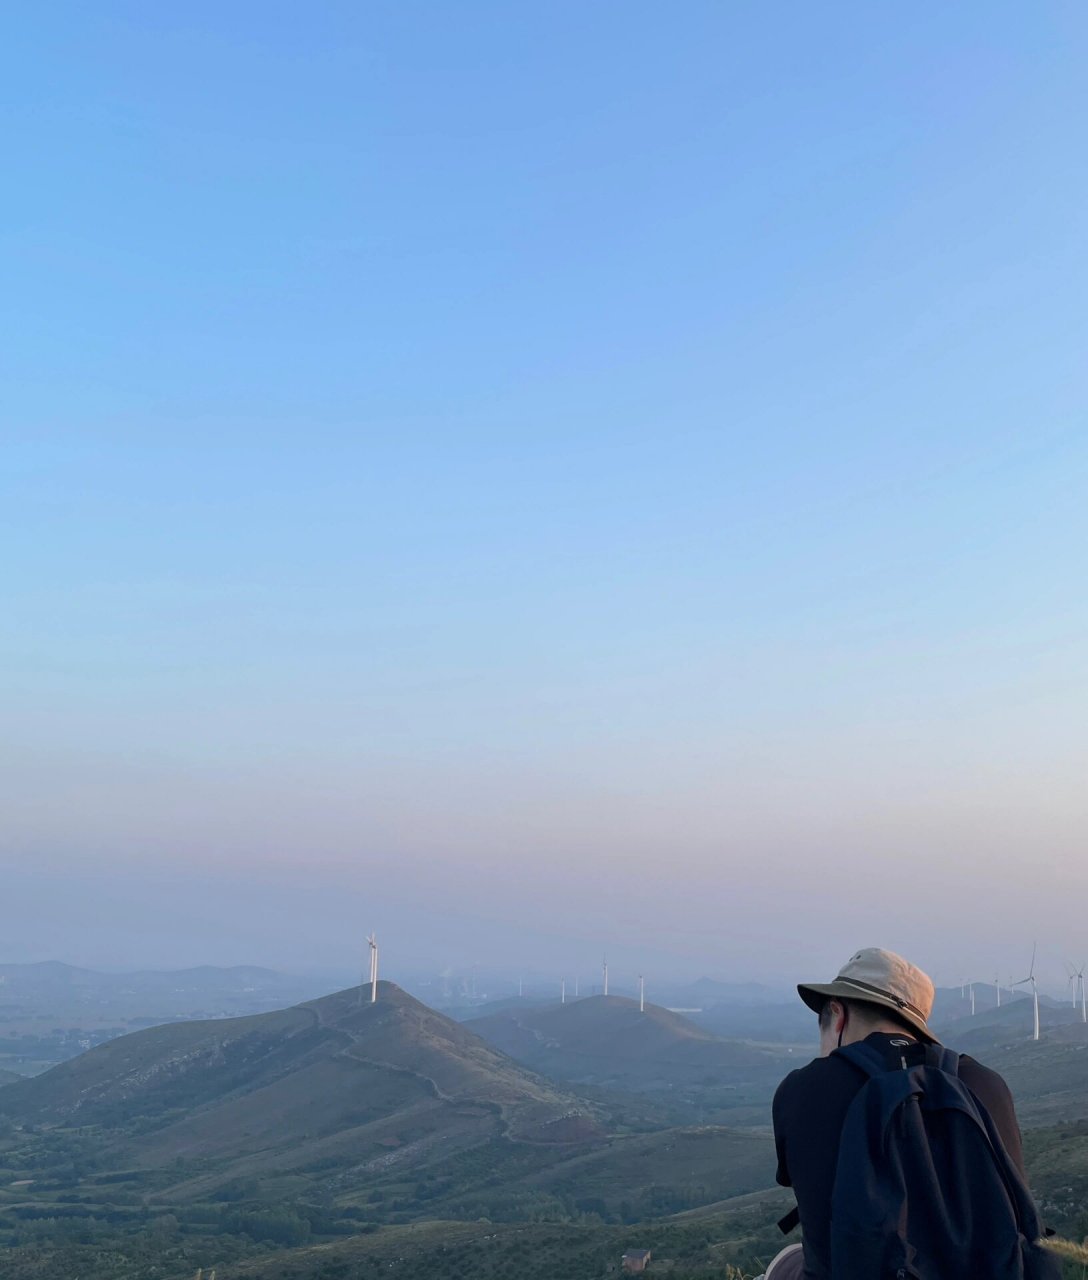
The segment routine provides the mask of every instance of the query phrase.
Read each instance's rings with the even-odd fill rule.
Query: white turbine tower
[[[370,971],[371,1003],[376,1003],[379,965],[378,945],[375,934],[371,933],[368,938],[370,953]]]
[[[1088,999],[1086,999],[1086,991],[1085,974],[1088,965],[1082,965],[1078,971],[1072,964],[1067,964],[1070,975],[1070,985],[1073,989],[1073,1004],[1074,1010],[1080,1002],[1083,1023],[1088,1021]]]
[[[975,1016],[976,1008],[974,985],[973,981],[969,986],[971,1017]]]
[[[608,996],[608,966],[607,957],[604,957],[603,962],[603,995]]]
[[[995,975],[994,983],[996,994],[996,1007],[1001,1008],[1001,989],[999,976]]]
[[[645,981],[644,976],[640,974],[638,979],[639,983],[640,999],[640,1012],[645,1012]]]
[[[1039,1008],[1037,984],[1034,972],[1037,944],[1033,944],[1031,967],[1027,977],[1017,982],[1011,984],[1013,987],[1030,984],[1032,989],[1033,1003],[1033,1040],[1038,1041],[1040,1037]]]
[[[580,979],[576,974],[575,981],[575,988],[574,992],[575,1000],[579,998]]]
[[[564,977],[561,981],[561,1004],[565,1005],[566,999],[566,981]]]

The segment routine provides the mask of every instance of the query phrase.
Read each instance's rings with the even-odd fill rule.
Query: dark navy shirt
[[[867,1079],[842,1057],[819,1058],[787,1075],[775,1094],[772,1110],[778,1166],[777,1182],[794,1189],[801,1220],[805,1261],[804,1280],[826,1280],[829,1274],[831,1202],[842,1126],[851,1103]],[[1022,1140],[1010,1091],[1002,1076],[964,1055],[960,1062],[960,1078],[990,1114],[1014,1164],[1023,1172]],[[877,1031],[866,1038],[895,1060],[905,1054],[909,1065],[922,1058],[925,1048],[905,1035]]]

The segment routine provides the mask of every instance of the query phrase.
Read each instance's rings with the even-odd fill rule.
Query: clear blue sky
[[[899,945],[959,981],[970,956],[1012,970],[1021,934],[1057,956],[1079,945],[1086,862],[1085,352],[1088,14],[1081,5],[398,3],[49,5],[8,14],[3,55],[2,374],[2,853],[16,924],[10,957],[167,963],[191,958],[340,962],[370,926],[393,931],[405,954],[460,963],[547,954],[551,929],[596,958],[602,944],[637,963],[647,930],[668,962],[724,972],[765,940],[825,967],[863,944]]]

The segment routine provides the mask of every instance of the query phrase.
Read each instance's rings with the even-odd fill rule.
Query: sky
[[[325,971],[352,968],[376,928],[389,974],[434,965],[593,972],[607,949],[615,969],[781,980],[830,974],[860,945],[899,949],[949,983],[1024,976],[1036,940],[1044,979],[1060,987],[1063,958],[1088,959],[1086,483],[1086,10],[1072,4],[869,5],[417,2],[145,5],[32,5],[7,16],[0,81],[7,130],[0,230],[0,860],[4,956],[116,967],[240,962]]]

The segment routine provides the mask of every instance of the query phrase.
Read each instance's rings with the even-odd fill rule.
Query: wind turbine
[[[1071,964],[1067,962],[1070,975],[1070,985],[1073,989],[1073,1007],[1076,1008],[1078,1000],[1081,1006],[1082,1021],[1088,1022],[1088,1000],[1086,1000],[1086,991],[1085,974],[1088,965],[1084,965],[1078,970]]]
[[[972,981],[969,985],[971,1012],[971,1017],[975,1016],[976,1009],[975,998],[974,984]]]
[[[565,1005],[566,999],[566,981],[564,977],[561,981],[561,1004]]]
[[[576,974],[575,981],[575,989],[574,993],[575,999],[579,999],[579,993],[580,979]]]
[[[999,975],[995,975],[994,983],[996,994],[996,1004],[997,1008],[1001,1008],[1001,989]]]
[[[1033,998],[1033,1040],[1038,1041],[1040,1037],[1039,1010],[1037,984],[1034,974],[1034,965],[1036,956],[1037,944],[1033,944],[1031,967],[1027,977],[1017,982],[1011,984],[1012,986],[1031,985]]]
[[[607,957],[605,956],[603,960],[603,995],[608,996],[608,966]]]
[[[640,994],[640,1012],[645,1012],[645,981],[644,976],[640,974],[638,978]]]
[[[376,1003],[377,993],[379,959],[378,948],[375,933],[368,936],[368,942],[370,950],[370,969],[371,1003]]]

